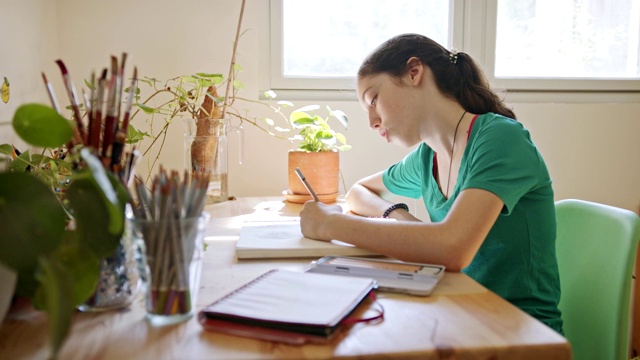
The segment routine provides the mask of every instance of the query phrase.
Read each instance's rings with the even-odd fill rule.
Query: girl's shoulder
[[[501,115],[494,113],[491,112],[487,113],[478,115],[475,122],[486,125],[497,126],[510,126],[517,125],[522,126],[518,121],[512,118]]]
[[[491,113],[485,113],[477,117],[472,129],[472,131],[478,134],[497,136],[503,136],[514,135],[518,133],[525,134],[528,132],[521,123],[516,120],[499,114]]]

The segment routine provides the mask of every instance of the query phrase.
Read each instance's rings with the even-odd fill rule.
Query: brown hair
[[[425,36],[418,34],[402,34],[388,40],[382,44],[364,60],[358,71],[358,78],[384,73],[399,78],[406,73],[408,60],[412,57],[417,57],[432,70],[436,84],[440,91],[455,98],[465,110],[478,114],[492,112],[515,119],[515,113],[506,106],[496,93],[491,89],[481,69],[469,55],[462,52],[452,53],[436,42]]]

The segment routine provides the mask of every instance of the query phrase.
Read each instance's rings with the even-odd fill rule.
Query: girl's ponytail
[[[478,114],[491,112],[516,119],[514,112],[506,106],[496,93],[491,89],[481,69],[469,55],[463,52],[449,51],[428,37],[418,34],[402,34],[388,40],[382,44],[364,60],[358,72],[359,78],[382,73],[398,78],[406,73],[408,60],[412,57],[416,57],[432,69],[437,87],[445,94],[455,98],[467,111]]]

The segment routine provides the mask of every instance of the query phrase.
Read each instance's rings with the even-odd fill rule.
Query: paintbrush
[[[93,132],[95,128],[94,124],[95,122],[93,108],[95,106],[96,82],[95,72],[91,72],[91,91],[89,96],[82,88],[82,92],[85,103],[85,113],[88,118],[88,123],[86,145],[91,147],[91,139],[94,137]],[[97,155],[97,150],[94,146],[94,150],[96,150]]]
[[[56,111],[56,112],[60,113],[60,109],[57,100],[54,90],[51,84],[47,79],[46,75],[42,71],[42,77],[46,87],[49,98],[53,107]]]
[[[117,106],[116,102],[118,65],[118,61],[115,56],[111,56],[111,78],[108,85],[107,108],[106,113],[105,123],[101,156],[105,167],[109,167],[111,159],[112,146],[117,128]]]
[[[70,100],[75,121],[77,125],[78,132],[80,136],[81,143],[85,145],[86,133],[84,126],[82,122],[82,118],[79,107],[75,87],[73,83],[65,65],[62,60],[59,59],[55,61],[61,70],[65,86]]]
[[[104,92],[106,85],[107,68],[104,68],[102,73],[97,85],[97,90],[95,94],[94,104],[92,108],[92,119],[93,117],[92,129],[90,129],[91,136],[89,140],[89,145],[95,148],[97,154],[100,154],[100,137],[102,129],[102,117],[104,102]]]
[[[121,56],[121,61],[119,70],[117,86],[118,86],[117,93],[116,93],[118,97],[117,102],[117,117],[120,118],[121,97],[122,95],[124,83],[124,75],[125,63],[127,59],[127,53],[123,52]]]
[[[42,73],[42,77],[45,84],[50,101],[55,111],[60,115],[60,110],[56,96],[52,84],[48,80],[43,71]],[[73,140],[71,140],[66,144],[68,151],[70,151],[74,145]],[[57,158],[61,151],[60,149],[55,155],[52,155],[53,158]],[[77,141],[78,135],[74,130],[74,136]],[[66,157],[66,154],[62,154],[61,157],[62,158]]]
[[[136,86],[137,76],[137,67],[134,67],[134,72],[130,87],[129,87],[127,103],[125,109],[124,117],[121,125],[116,133],[113,145],[111,163],[114,172],[118,173],[121,166],[121,159],[122,153],[126,139],[132,105]],[[126,182],[126,177],[122,179]]]
[[[134,178],[135,172],[135,168],[137,164],[137,162],[140,156],[140,152],[134,147],[130,154],[126,164],[125,165],[125,172],[124,177],[125,183],[128,187],[129,186]]]
[[[137,67],[134,67],[133,77],[129,88],[128,95],[127,103],[126,105],[122,123],[122,128],[126,134],[130,119],[130,115],[137,86]]]

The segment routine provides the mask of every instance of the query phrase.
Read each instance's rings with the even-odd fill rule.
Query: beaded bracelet
[[[382,217],[387,219],[391,212],[397,209],[401,208],[408,212],[409,210],[409,206],[404,203],[398,203],[391,206],[383,213]]]

